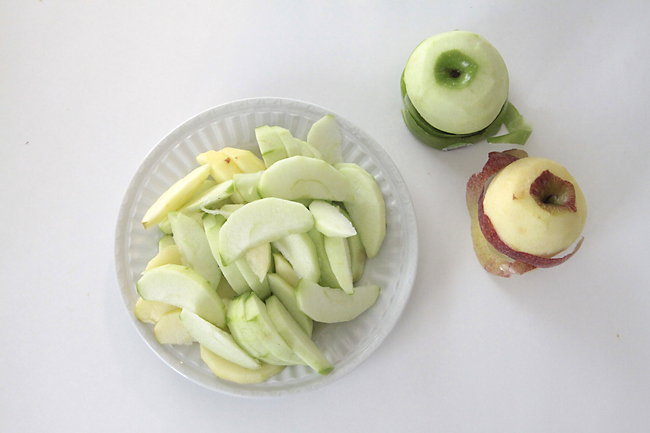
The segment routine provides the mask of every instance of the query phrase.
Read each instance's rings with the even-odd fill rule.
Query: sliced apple
[[[257,370],[261,368],[260,363],[254,359],[245,351],[239,346],[230,334],[222,330],[188,310],[183,310],[180,314],[180,320],[189,334],[197,341],[212,352],[229,361],[251,370]]]
[[[200,154],[195,158],[199,164],[209,164],[210,168],[210,173],[212,177],[218,184],[232,179],[234,174],[242,172],[233,159],[221,152],[213,150],[208,151]]]
[[[188,333],[180,319],[180,315],[182,310],[178,308],[174,308],[174,309],[163,315],[156,324],[153,331],[156,339],[160,344],[177,345],[192,345],[196,340]]]
[[[297,301],[295,287],[278,275],[278,274],[272,273],[267,276],[273,296],[278,297],[291,315],[309,337],[311,337],[313,329],[313,321],[301,311]]]
[[[269,168],[275,163],[288,157],[287,151],[281,138],[275,129],[267,125],[266,125],[255,128],[256,138],[266,167]]]
[[[199,211],[203,208],[210,208],[215,206],[232,196],[235,191],[235,187],[232,180],[228,180],[214,186],[183,205],[179,212],[189,215]]]
[[[195,169],[178,181],[162,194],[156,201],[147,211],[144,216],[142,221],[145,230],[159,223],[166,217],[168,213],[178,210],[200,187],[210,174],[211,165],[203,165]]]
[[[342,201],[352,199],[352,190],[349,180],[331,165],[324,161],[303,156],[295,156],[290,158],[282,159],[267,169],[260,179],[259,192],[262,197],[277,197],[289,200],[304,199],[319,199],[331,201]]]
[[[242,256],[246,251],[263,243],[270,242],[283,238],[291,234],[306,232],[313,227],[313,218],[309,210],[302,205],[291,201],[277,198],[265,198],[247,204],[230,216],[221,228],[219,239],[219,249],[224,263],[229,264]]]
[[[215,290],[206,279],[196,272],[184,266],[169,264],[152,269],[144,274],[136,284],[137,290],[141,297],[146,300],[166,303],[182,309],[188,309],[206,320],[223,329],[225,325],[225,307]]]
[[[353,189],[352,199],[343,201],[345,207],[366,251],[367,256],[371,258],[376,256],[386,235],[386,210],[384,198],[375,178],[357,164],[349,163],[342,163],[335,166],[349,181]]]
[[[321,275],[316,247],[310,236],[306,233],[288,235],[271,243],[288,260],[298,277],[310,280],[314,282],[318,282]]]
[[[353,281],[351,265],[351,260],[349,246],[346,238],[324,236],[324,246],[331,269],[337,280],[339,287],[349,294],[353,294]]]
[[[267,301],[267,309],[269,317],[280,335],[293,351],[308,365],[321,375],[328,375],[334,368],[316,345],[304,331],[276,296],[271,296]]]
[[[314,243],[316,250],[320,272],[320,279],[318,283],[327,287],[337,288],[340,287],[338,280],[332,270],[325,248],[324,239],[324,235],[314,227],[308,232],[308,234]],[[297,286],[297,282],[294,286]]]
[[[228,282],[233,290],[239,295],[251,289],[235,263],[227,265],[223,263],[219,249],[219,236],[220,230],[226,220],[222,215],[217,215],[205,214],[203,217],[205,233],[213,256],[221,270],[222,274]]]
[[[271,244],[267,242],[248,250],[245,254],[245,258],[250,268],[258,278],[260,282],[264,280],[271,266],[272,261],[271,248]]]
[[[156,267],[161,266],[165,264],[175,264],[182,265],[182,258],[177,245],[174,244],[172,239],[172,244],[162,248],[159,252],[153,259],[149,261],[145,269],[145,272]],[[172,236],[167,236],[170,238]]]
[[[317,158],[315,159],[325,160],[323,154],[315,147],[311,144],[305,141],[295,138],[296,143],[300,146],[300,150],[302,155],[306,157]]]
[[[176,306],[161,302],[149,301],[139,298],[134,308],[134,314],[138,320],[144,323],[150,323],[155,325],[163,315],[177,308]]]
[[[265,381],[281,372],[286,366],[281,366],[262,363],[260,368],[256,370],[250,370],[224,359],[202,346],[200,346],[200,354],[201,358],[208,366],[215,376],[221,379],[240,384],[249,384],[260,383]]]
[[[262,299],[266,299],[271,293],[269,285],[268,280],[265,278],[260,281],[257,275],[251,268],[248,262],[245,257],[236,260],[235,263],[250,288]]]
[[[213,255],[203,227],[195,220],[181,213],[174,212],[169,215],[176,244],[183,260],[183,264],[187,265],[208,280],[215,290],[218,286],[222,275],[218,265]]]
[[[232,159],[242,173],[254,173],[266,169],[265,163],[252,152],[244,149],[227,147],[220,150],[219,152],[226,155]]]
[[[257,172],[236,174],[232,177],[236,188],[246,202],[250,202],[258,200],[262,198],[258,192],[259,181],[264,172],[263,170]]]
[[[367,256],[359,235],[357,234],[347,238],[351,259],[351,266],[353,282],[359,281],[362,277],[364,273]],[[350,217],[346,210],[338,206],[339,211],[350,221]]]
[[[341,148],[342,138],[336,118],[332,115],[326,115],[313,124],[308,133],[307,142],[319,150],[323,156],[324,160],[331,164],[343,162]]]
[[[327,288],[303,279],[300,282],[296,290],[296,297],[301,310],[308,316],[317,322],[328,323],[335,323],[349,321],[357,317],[371,307],[376,301],[380,292],[380,287],[376,285],[367,285],[355,287],[352,294],[348,294],[340,289]]]
[[[262,344],[268,348],[270,353],[288,365],[298,365],[305,364],[303,360],[291,349],[280,335],[274,325],[269,316],[265,304],[255,294],[251,294],[246,300],[244,304],[244,308],[247,322]]]
[[[281,253],[277,252],[273,253],[273,257],[275,270],[275,273],[288,283],[295,288],[299,282],[299,278],[291,265]]]
[[[298,155],[302,155],[301,146],[296,140],[293,136],[290,131],[283,127],[275,126],[271,128],[273,128],[280,138],[286,150],[288,157],[290,157]]]
[[[338,208],[325,201],[319,200],[313,200],[309,206],[309,209],[314,217],[315,227],[326,236],[331,237],[343,237],[347,238],[356,234],[356,230],[350,221],[340,212]]]

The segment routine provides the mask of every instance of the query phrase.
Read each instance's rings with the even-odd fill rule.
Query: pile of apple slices
[[[359,165],[342,162],[341,135],[335,117],[328,115],[316,122],[310,130],[306,142],[294,137],[287,129],[276,126],[260,126],[255,131],[263,161],[247,150],[231,148],[205,152],[196,158],[200,165],[162,194],[146,213],[142,221],[145,228],[158,226],[162,232],[158,254],[150,261],[136,285],[140,298],[135,307],[135,315],[141,321],[154,324],[154,335],[161,344],[200,344],[201,357],[218,378],[239,383],[255,383],[267,380],[288,365],[307,365],[323,376],[335,368],[312,340],[313,322],[334,323],[352,320],[374,305],[381,291],[378,285],[356,285],[364,272],[366,261],[378,253],[386,233],[385,202],[376,180]]]

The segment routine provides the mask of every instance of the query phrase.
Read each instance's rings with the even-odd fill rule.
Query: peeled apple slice
[[[260,369],[254,370],[247,369],[237,364],[231,362],[220,357],[203,346],[200,346],[200,354],[201,358],[218,378],[232,382],[242,384],[250,384],[263,382],[281,372],[286,367],[262,363]]]
[[[246,251],[263,243],[277,240],[292,234],[305,232],[313,228],[313,218],[309,210],[302,205],[294,202],[277,198],[265,198],[247,204],[230,216],[221,228],[219,239],[219,250],[225,264],[229,264],[242,256]]]
[[[173,310],[177,309],[177,307],[169,304],[153,301],[149,301],[139,298],[134,309],[134,314],[138,320],[144,323],[150,323],[155,325],[163,315]]]
[[[281,253],[273,253],[273,257],[275,270],[275,273],[283,279],[293,287],[295,288],[298,284],[299,278],[291,265]]]
[[[192,345],[196,340],[188,333],[180,319],[181,309],[175,308],[173,310],[163,315],[156,324],[153,331],[156,339],[160,344],[179,345]]]
[[[300,233],[287,236],[272,243],[275,248],[281,252],[284,257],[288,260],[298,277],[310,280],[314,282],[318,282],[321,274],[317,252],[313,241],[307,233]]]
[[[293,351],[308,365],[321,375],[328,375],[334,368],[316,345],[294,319],[277,297],[271,296],[267,301],[267,308],[268,314],[274,326],[280,335]]]
[[[336,118],[332,115],[327,115],[322,118],[313,124],[308,133],[307,142],[319,150],[323,156],[324,160],[331,164],[343,162],[341,147],[342,138]]]
[[[145,273],[136,284],[137,290],[141,297],[146,300],[166,303],[182,309],[188,309],[213,324],[223,329],[226,325],[225,318],[225,305],[214,289],[207,280],[196,272],[184,266],[169,264],[152,269]]]
[[[266,167],[269,168],[275,163],[288,157],[287,151],[281,138],[275,129],[269,126],[265,125],[255,129],[256,138]]]
[[[159,223],[166,217],[168,213],[178,210],[200,187],[210,174],[211,166],[207,164],[195,169],[187,175],[178,181],[162,194],[152,206],[148,209],[143,218],[142,222],[145,230]]]
[[[346,293],[351,294],[353,293],[353,280],[352,273],[350,252],[347,239],[339,237],[332,237],[324,236],[324,245],[327,257],[333,273],[338,281],[338,284]]]
[[[261,368],[260,363],[254,359],[238,345],[230,334],[220,329],[188,310],[183,310],[180,314],[180,319],[188,333],[203,346],[223,358],[251,370],[257,370]]]
[[[187,265],[208,280],[215,290],[218,286],[222,275],[218,265],[213,255],[203,227],[193,219],[181,213],[172,213],[169,215],[176,244],[183,260],[183,264]]]
[[[269,282],[273,296],[279,298],[282,303],[307,335],[311,337],[313,329],[313,321],[301,311],[297,301],[295,287],[290,285],[290,284],[277,274],[272,273],[268,275]]]
[[[357,164],[349,163],[342,163],[335,166],[350,182],[353,192],[351,200],[342,200],[345,207],[366,251],[367,256],[371,258],[376,256],[386,235],[386,210],[384,198],[375,178]]]
[[[265,169],[266,167],[263,161],[250,151],[236,148],[227,147],[220,150],[219,152],[226,155],[232,159],[242,173],[253,173]]]
[[[373,305],[376,301],[380,292],[380,287],[376,285],[367,285],[355,287],[353,294],[348,294],[340,289],[327,288],[303,279],[300,282],[296,290],[296,295],[299,306],[303,312],[317,322],[328,323],[336,323],[349,321],[357,317]]]
[[[225,218],[221,215],[204,214],[203,219],[205,232],[212,254],[221,270],[222,274],[228,282],[231,287],[237,294],[241,294],[249,290],[248,284],[235,263],[225,265],[221,259],[221,255],[219,251],[219,235],[221,227],[225,222]]]
[[[210,207],[230,197],[235,191],[235,187],[232,180],[227,180],[207,190],[183,206],[180,210],[181,213],[190,214],[200,211],[204,207]]]
[[[295,156],[290,158],[282,159],[267,169],[261,177],[258,190],[262,197],[277,197],[289,200],[306,199],[318,199],[332,201],[343,201],[351,198],[351,186],[349,180],[336,170],[333,166],[322,160],[301,156]]]
[[[314,217],[315,225],[316,229],[328,237],[343,237],[345,238],[356,235],[356,231],[351,222],[334,206],[326,201],[319,200],[315,200],[309,205],[309,209]]]

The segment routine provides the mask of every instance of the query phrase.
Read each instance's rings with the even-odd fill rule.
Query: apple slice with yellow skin
[[[193,170],[187,175],[178,181],[162,194],[156,201],[147,211],[144,216],[142,222],[145,230],[159,223],[166,217],[169,212],[177,211],[184,203],[188,201],[201,186],[210,174],[211,166],[206,164]]]
[[[224,182],[228,180],[231,180],[234,174],[242,172],[232,158],[224,154],[214,150],[210,150],[200,154],[195,158],[199,164],[209,164],[211,169],[211,177],[218,183]]]
[[[182,310],[178,308],[174,308],[174,309],[163,315],[156,324],[153,331],[155,337],[160,344],[175,345],[192,345],[196,340],[190,335],[181,321],[180,316]]]
[[[286,367],[279,365],[273,365],[266,363],[261,363],[261,367],[257,370],[250,370],[224,359],[220,357],[203,346],[200,346],[200,354],[201,358],[215,375],[220,379],[240,384],[252,384],[264,382],[282,371]]]

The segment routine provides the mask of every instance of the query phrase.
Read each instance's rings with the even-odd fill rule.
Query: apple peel
[[[501,152],[489,152],[488,159],[481,172],[471,175],[466,190],[466,198],[468,210],[471,218],[471,234],[475,253],[479,261],[486,271],[494,275],[507,278],[513,275],[521,275],[537,267],[511,258],[497,251],[486,238],[481,229],[478,216],[479,203],[486,185],[490,179],[506,166],[519,159],[528,156],[525,151],[518,149],[513,149]]]

